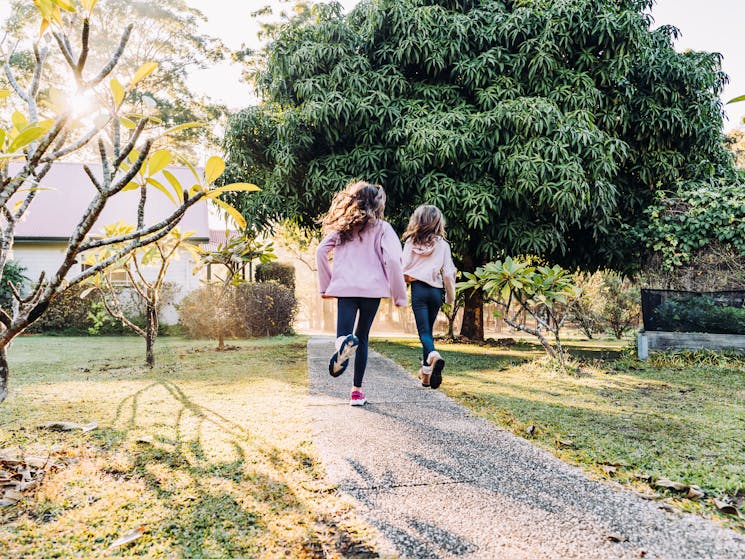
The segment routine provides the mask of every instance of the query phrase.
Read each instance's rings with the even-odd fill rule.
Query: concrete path
[[[312,338],[308,345],[310,384],[309,408],[314,424],[315,441],[331,482],[356,500],[363,516],[381,532],[382,553],[406,558],[531,559],[602,558],[745,559],[745,538],[693,515],[661,510],[658,504],[608,484],[592,481],[577,468],[566,464],[528,442],[475,417],[440,392],[422,388],[416,379],[391,361],[371,351],[365,381],[368,404],[362,408],[347,405],[352,380],[351,369],[335,380],[328,375],[327,364],[333,348],[331,338]]]

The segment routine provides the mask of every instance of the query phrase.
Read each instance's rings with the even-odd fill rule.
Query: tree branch
[[[123,53],[129,38],[131,32],[133,28],[133,24],[129,24],[125,29],[120,40],[120,44],[112,57],[109,61],[93,79],[83,84],[87,87],[94,87],[100,83],[116,66]]]
[[[144,229],[127,234],[109,238],[93,240],[79,246],[79,252],[84,252],[92,249],[133,240],[139,237],[149,235],[171,225],[175,225],[189,207],[193,205],[203,197],[204,193],[198,193],[191,198],[171,215],[160,222]]]
[[[75,71],[76,75],[81,82],[82,80],[82,74],[87,58],[89,50],[89,43],[90,23],[88,18],[83,19],[83,26],[81,40],[81,51],[77,63]]]

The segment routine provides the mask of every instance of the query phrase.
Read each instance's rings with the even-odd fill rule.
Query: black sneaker
[[[432,370],[430,378],[430,388],[436,389],[442,384],[442,373],[445,365],[445,361],[437,351],[432,351],[428,357],[428,362]]]
[[[355,353],[359,345],[359,339],[355,336],[350,334],[344,338],[337,338],[337,342],[341,339],[342,341],[340,342],[336,352],[331,358],[329,362],[329,374],[333,377],[338,377],[346,370],[350,357]]]

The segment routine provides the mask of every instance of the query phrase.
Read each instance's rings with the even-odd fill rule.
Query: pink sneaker
[[[366,402],[365,396],[363,392],[357,390],[353,390],[351,394],[350,405],[353,406],[363,406]]]

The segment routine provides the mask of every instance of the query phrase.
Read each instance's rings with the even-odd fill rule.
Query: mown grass
[[[740,530],[745,529],[742,518],[717,512],[712,499],[732,499],[745,512],[745,360],[708,354],[672,355],[658,354],[645,363],[637,360],[617,342],[572,342],[567,343],[572,354],[585,361],[578,374],[567,374],[545,364],[538,347],[524,342],[508,348],[442,343],[438,348],[447,362],[442,390],[477,414],[514,433],[530,439],[565,460],[585,468],[595,476],[614,479],[649,494],[659,491],[660,498],[684,509],[697,512]],[[418,340],[374,340],[373,347],[415,373],[420,356]],[[659,477],[701,487],[706,493],[706,499],[694,500],[654,487]]]
[[[153,558],[376,557],[369,529],[355,518],[349,504],[342,501],[328,485],[313,450],[304,403],[308,378],[304,337],[237,342],[234,351],[216,352],[214,342],[161,338],[157,343],[156,368],[152,372],[140,366],[145,351],[137,338],[59,338],[29,337],[16,340],[11,350],[11,395],[0,407],[0,450],[54,457],[65,465],[50,475],[36,492],[28,492],[17,505],[0,509],[0,554],[3,558],[142,557]],[[52,431],[38,427],[49,421],[97,422],[100,427],[88,433]],[[141,528],[143,536],[128,546],[107,550],[120,535]]]

